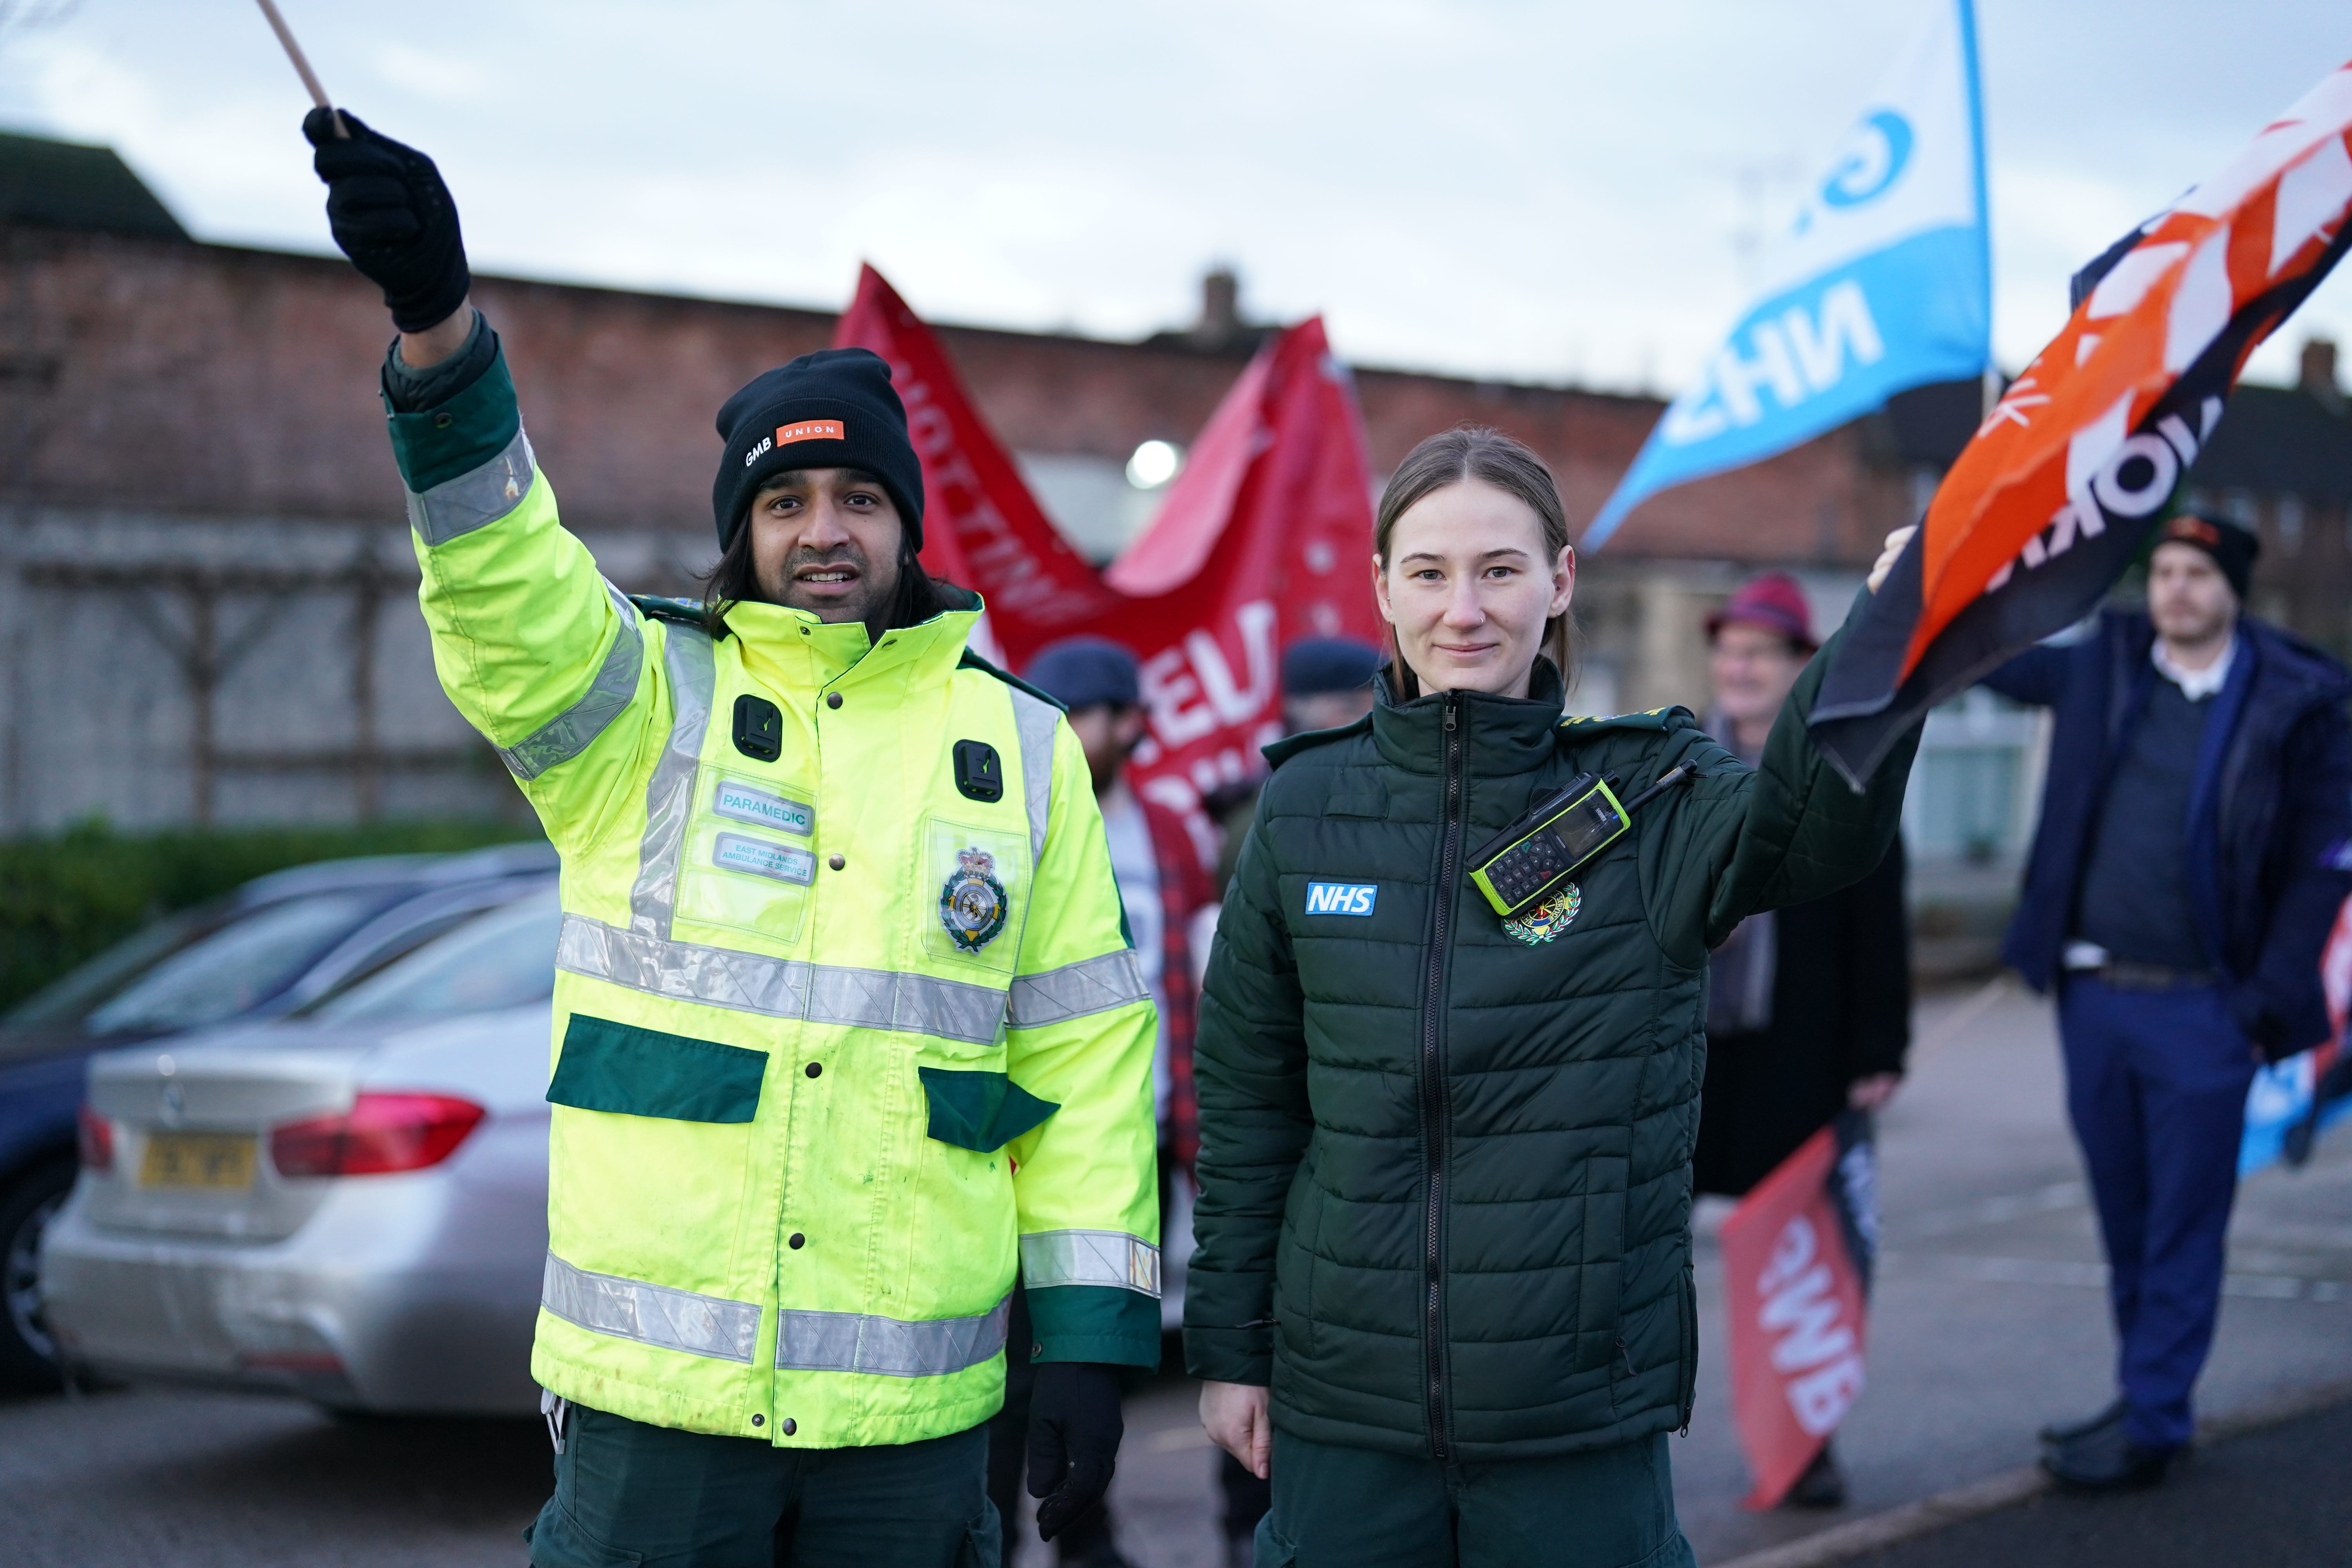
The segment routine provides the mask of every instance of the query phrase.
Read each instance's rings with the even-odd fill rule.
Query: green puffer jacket
[[[1310,1440],[1453,1460],[1526,1458],[1618,1444],[1687,1424],[1696,1364],[1688,1182],[1703,1070],[1706,956],[1748,912],[1810,900],[1861,879],[1882,858],[1895,834],[1916,731],[1857,795],[1815,753],[1803,725],[1828,650],[1801,678],[1755,771],[1711,741],[1685,709],[1563,723],[1559,677],[1542,663],[1535,700],[1447,693],[1381,707],[1352,726],[1281,742],[1225,906],[1202,1000],[1195,1060],[1202,1144],[1184,1330],[1190,1372],[1205,1379],[1272,1385],[1275,1425]],[[1516,939],[1465,876],[1467,853],[1579,771],[1617,775],[1629,794],[1687,760],[1698,777],[1636,811],[1633,827],[1580,875],[1580,905],[1549,941]],[[1374,893],[1317,898],[1351,912],[1307,912],[1311,884],[1369,886]]]

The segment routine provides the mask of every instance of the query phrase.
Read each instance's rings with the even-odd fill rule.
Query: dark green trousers
[[[1450,1464],[1309,1441],[1276,1430],[1271,1466],[1272,1511],[1258,1527],[1255,1568],[1695,1568],[1695,1559],[1675,1518],[1665,1436],[1577,1454],[1522,1460]]]
[[[988,1437],[984,1425],[952,1436],[904,1445],[838,1449],[780,1449],[761,1440],[681,1432],[572,1405],[567,1412],[562,1451],[555,1458],[555,1493],[527,1533],[534,1568],[999,1568],[1001,1528],[985,1489]]]

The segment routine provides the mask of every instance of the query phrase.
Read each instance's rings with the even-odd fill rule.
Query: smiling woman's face
[[[1471,690],[1512,697],[1526,697],[1548,619],[1565,613],[1572,598],[1575,563],[1572,548],[1548,553],[1535,510],[1511,494],[1472,479],[1431,492],[1398,517],[1390,537],[1390,559],[1374,558],[1375,592],[1382,613],[1394,629],[1399,652],[1426,690]]]

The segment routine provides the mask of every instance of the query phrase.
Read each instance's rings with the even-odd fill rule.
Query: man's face
[[[1710,650],[1710,669],[1716,706],[1735,723],[1752,724],[1769,721],[1777,714],[1807,660],[1785,634],[1765,627],[1733,621],[1718,627]]]
[[[1286,697],[1282,707],[1286,731],[1292,734],[1343,727],[1370,710],[1375,698],[1370,684],[1355,689]]]
[[[749,514],[754,578],[768,602],[813,612],[826,623],[873,622],[889,605],[898,586],[903,523],[888,494],[873,476],[854,468],[811,468],[780,473],[756,494]]]
[[[2209,553],[2192,545],[2172,541],[2158,545],[2151,556],[2148,584],[2149,614],[2158,634],[2170,642],[2195,644],[2222,639],[2233,629],[2239,608],[2234,591]]]
[[[1129,754],[1142,740],[1148,721],[1147,710],[1102,702],[1070,710],[1066,721],[1079,740],[1087,762],[1095,791],[1099,795],[1116,782]]]

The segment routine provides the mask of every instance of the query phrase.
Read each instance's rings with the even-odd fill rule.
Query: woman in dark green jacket
[[[1822,661],[1801,679],[1756,769],[1739,763],[1679,708],[1603,720],[1562,720],[1574,557],[1552,476],[1530,451],[1493,431],[1464,428],[1423,441],[1391,479],[1378,511],[1374,584],[1398,648],[1374,713],[1352,725],[1282,741],[1229,895],[1202,999],[1196,1047],[1201,1188],[1186,1302],[1186,1352],[1210,1435],[1274,1486],[1274,1508],[1259,1532],[1257,1567],[1559,1563],[1619,1568],[1691,1563],[1674,1512],[1664,1435],[1688,1423],[1696,1355],[1688,1214],[1707,953],[1748,912],[1822,897],[1876,866],[1897,828],[1909,743],[1857,795],[1813,752],[1805,726]],[[1609,776],[1625,799],[1670,773],[1678,782],[1632,811],[1632,827],[1534,906],[1506,921],[1468,877],[1496,833],[1581,773]]]

